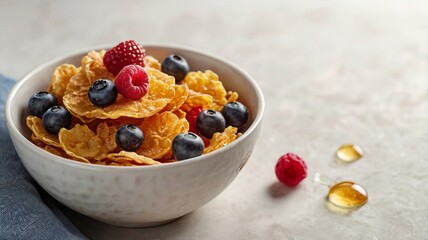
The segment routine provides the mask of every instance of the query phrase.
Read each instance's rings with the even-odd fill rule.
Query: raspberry
[[[108,70],[110,72],[116,75],[126,66],[131,64],[135,64],[144,67],[144,60],[145,52],[143,48],[133,40],[127,40],[129,41],[122,42],[106,52],[103,60],[104,64]]]
[[[115,78],[115,84],[118,91],[121,94],[126,98],[136,100],[141,98],[147,93],[148,89],[148,84],[149,78],[147,73],[144,68],[138,65],[128,65],[123,68]]]
[[[205,148],[207,148],[210,144],[210,140],[204,137],[199,135],[202,139],[204,143]]]
[[[196,126],[196,121],[197,117],[202,110],[202,108],[198,108],[193,108],[186,114],[186,118],[189,123],[189,131],[194,133],[198,133]]]
[[[192,132],[198,134],[202,139],[206,148],[207,147],[210,145],[210,140],[200,135],[199,131],[197,129],[196,124],[197,118],[200,112],[202,112],[202,108],[198,107],[195,108],[193,108],[186,114],[186,118],[189,123],[189,132]]]
[[[306,178],[307,174],[307,167],[303,159],[296,155],[292,153],[287,153],[279,158],[275,168],[275,172],[277,177],[279,181],[288,186],[293,187],[299,184],[302,180]]]

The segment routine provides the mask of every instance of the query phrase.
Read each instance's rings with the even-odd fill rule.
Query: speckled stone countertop
[[[236,179],[223,193],[207,205],[172,223],[154,228],[127,229],[109,226],[73,213],[71,217],[82,232],[92,239],[427,239],[428,233],[428,2],[423,0],[333,1],[284,1],[280,0],[250,1],[137,1],[123,0],[111,5],[96,1],[23,1],[1,0],[0,5],[0,29],[3,34],[0,40],[0,72],[18,79],[26,72],[50,59],[83,48],[130,39],[146,42],[166,42],[190,46],[219,55],[237,64],[248,72],[257,80],[266,97],[266,110],[263,129],[259,141],[249,162]],[[335,180],[352,180],[365,187],[369,195],[368,203],[356,211],[341,213],[329,210],[325,201],[328,188],[312,181],[316,172]],[[309,176],[301,185],[292,190],[278,184],[273,170],[276,161],[284,152],[293,152],[305,159],[309,168]],[[361,144],[366,153],[365,158],[350,164],[338,164],[334,157],[335,150],[343,143]]]

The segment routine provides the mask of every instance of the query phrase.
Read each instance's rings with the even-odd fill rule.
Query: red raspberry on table
[[[279,158],[275,168],[275,172],[277,177],[279,181],[288,186],[293,187],[299,184],[302,180],[306,178],[307,174],[307,167],[303,159],[295,154],[291,153],[287,153]]]
[[[132,64],[139,65],[143,67],[145,66],[144,62],[145,50],[138,44],[133,40],[129,40],[120,43],[111,49],[106,52],[103,59],[104,64],[108,70],[110,72],[116,75],[126,66]]]
[[[136,100],[141,98],[148,92],[149,77],[145,69],[138,65],[128,65],[123,68],[115,78],[115,84],[118,91],[121,94],[126,98]]]

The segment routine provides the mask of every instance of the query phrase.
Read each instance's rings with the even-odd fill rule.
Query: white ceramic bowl
[[[34,179],[52,196],[60,202],[78,212],[96,219],[113,225],[134,227],[159,225],[171,221],[204,205],[221,193],[234,179],[250,157],[260,132],[264,105],[263,95],[256,83],[250,76],[237,66],[213,55],[187,48],[170,45],[143,44],[147,53],[161,60],[169,54],[176,53],[185,57],[193,70],[212,70],[218,74],[226,89],[237,91],[240,96],[239,100],[247,106],[250,112],[249,127],[239,139],[221,149],[206,155],[184,161],[154,166],[125,167],[92,165],[64,159],[43,150],[30,142],[29,138],[31,134],[25,123],[25,119],[28,114],[27,105],[30,96],[38,91],[46,89],[55,68],[63,63],[80,64],[80,60],[91,49],[108,49],[109,46],[93,48],[53,60],[37,68],[29,73],[14,86],[7,99],[5,114],[8,128],[15,147],[25,167]]]

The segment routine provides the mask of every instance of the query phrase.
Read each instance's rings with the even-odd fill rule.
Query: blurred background
[[[428,165],[428,1],[424,0],[339,0],[321,1],[317,0],[209,1],[124,0],[111,2],[78,0],[70,1],[30,1],[0,0],[0,73],[17,80],[30,70],[47,61],[71,52],[103,44],[114,44],[132,38],[143,45],[147,42],[172,43],[191,47],[212,53],[236,63],[256,79],[264,92],[267,105],[263,131],[250,161],[230,187],[211,203],[171,224],[157,228],[132,230],[110,227],[78,216],[77,225],[85,234],[95,239],[128,237],[157,239],[426,239]],[[330,212],[324,205],[327,187],[315,184],[310,179],[317,171],[329,177],[353,180],[365,186],[369,193],[369,203],[354,213],[345,216]],[[276,159],[285,152],[295,152],[306,160],[310,175],[303,185],[292,191],[278,188],[273,170]],[[335,149],[345,143],[359,143],[367,153],[365,159],[349,166],[338,165],[333,159]]]

